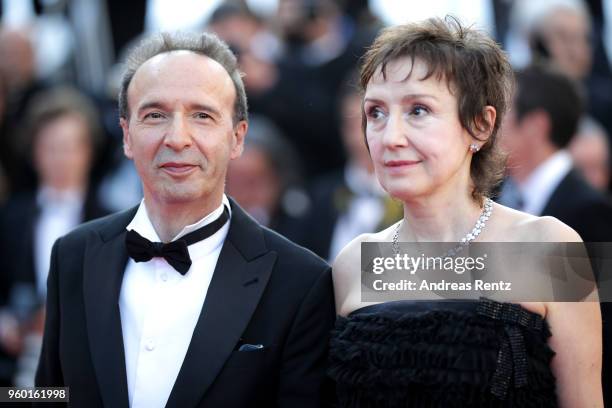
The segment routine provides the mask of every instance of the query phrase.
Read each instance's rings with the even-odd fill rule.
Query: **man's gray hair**
[[[236,57],[225,42],[220,39],[214,34],[204,32],[198,33],[178,32],[174,33],[161,33],[149,36],[145,38],[129,52],[126,60],[119,93],[119,110],[120,118],[129,119],[128,88],[137,70],[148,60],[162,53],[185,50],[205,56],[219,63],[228,73],[235,87],[236,95],[233,114],[235,123],[244,120],[248,120],[247,99],[241,72],[239,71]]]

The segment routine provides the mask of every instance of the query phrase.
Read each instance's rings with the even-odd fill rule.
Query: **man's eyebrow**
[[[188,105],[189,110],[192,111],[196,110],[199,111],[205,111],[217,116],[221,116],[219,110],[215,108],[210,105],[199,103],[193,103]],[[139,106],[138,111],[139,113],[149,109],[160,109],[166,111],[172,109],[168,107],[162,102],[158,101],[149,101],[151,102],[146,102]]]
[[[218,109],[210,105],[199,103],[189,104],[189,110],[194,111],[203,111],[211,113],[215,116],[221,116],[221,114]]]
[[[139,106],[137,112],[142,112],[149,109],[155,109],[167,110],[165,109],[165,105],[161,102],[157,101],[149,101],[151,102],[146,102]]]

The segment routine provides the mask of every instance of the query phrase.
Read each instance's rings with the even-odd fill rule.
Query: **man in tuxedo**
[[[504,124],[503,142],[509,153],[507,170],[510,176],[501,190],[500,202],[538,216],[554,216],[577,231],[585,242],[612,242],[612,205],[606,197],[591,187],[574,167],[569,153],[566,149],[575,133],[581,116],[583,103],[580,92],[572,80],[551,66],[539,65],[530,67],[517,74],[517,89],[513,108],[509,113]]]
[[[335,319],[332,284],[328,265],[315,255],[256,223],[233,201],[224,195],[224,183],[228,162],[240,156],[248,126],[245,90],[232,52],[216,36],[206,34],[160,35],[146,39],[129,55],[119,100],[125,155],[133,160],[143,183],[144,199],[138,207],[84,225],[56,242],[52,251],[43,349],[36,380],[37,386],[69,386],[71,405],[81,407],[318,407],[328,394],[325,378],[328,336]]]
[[[570,154],[565,150],[575,133],[582,113],[580,92],[570,78],[550,66],[532,66],[517,74],[517,91],[513,107],[504,124],[503,142],[509,152],[508,165],[509,177],[502,187],[499,201],[535,215],[556,217],[577,231],[585,242],[612,242],[612,205],[607,197],[589,185],[574,167]],[[612,340],[612,303],[601,303],[603,326],[603,389],[606,402],[612,399],[612,350],[605,346]],[[612,279],[608,271],[603,271],[598,277],[600,281]]]

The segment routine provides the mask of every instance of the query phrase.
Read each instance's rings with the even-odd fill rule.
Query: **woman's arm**
[[[602,361],[602,324],[599,306],[598,302],[587,301],[583,302],[560,302],[547,304],[547,317],[552,333],[549,343],[556,354],[552,361],[551,366],[557,381],[557,390],[560,406],[564,408],[603,407],[603,401],[601,377]]]
[[[552,361],[551,366],[557,381],[557,392],[560,406],[564,408],[597,408],[604,407],[601,378],[602,362],[602,324],[600,308],[596,288],[581,302],[552,302],[546,304],[547,312],[547,319],[552,333],[549,344],[556,354]],[[542,242],[582,242],[581,237],[570,227],[551,217],[541,217],[540,222],[540,237]]]

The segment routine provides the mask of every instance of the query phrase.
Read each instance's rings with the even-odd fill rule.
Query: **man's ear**
[[[232,147],[230,157],[232,160],[240,157],[243,151],[244,147],[244,140],[246,136],[248,129],[248,123],[243,120],[238,122],[234,127],[232,138]]]
[[[129,130],[129,124],[127,119],[122,117],[121,119],[120,117],[120,124],[123,134],[123,148],[125,156],[130,159],[133,159],[133,153],[131,147],[131,140]]]

